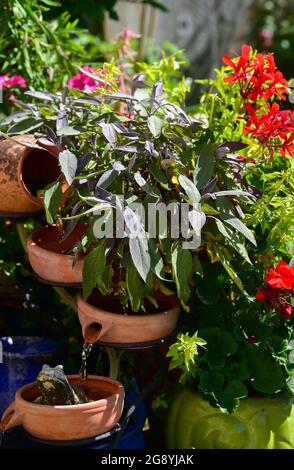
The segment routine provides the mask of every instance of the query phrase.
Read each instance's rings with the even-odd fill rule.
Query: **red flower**
[[[290,304],[285,303],[285,304],[280,305],[279,310],[279,314],[283,317],[287,319],[288,319],[292,316],[294,309]]]
[[[224,81],[230,83],[239,82],[240,91],[243,98],[246,96],[246,91],[252,77],[254,73],[254,64],[250,61],[251,47],[247,45],[242,45],[242,54],[240,57],[235,51],[231,51],[239,58],[232,60],[228,55],[224,55],[222,59],[224,64],[228,66],[233,69],[233,73],[224,79]]]
[[[290,267],[285,261],[280,261],[275,269],[271,268],[268,272],[264,280],[266,282],[273,288],[276,289],[283,288],[292,290],[294,293],[294,267]]]
[[[264,301],[268,309],[272,310],[276,309],[281,317],[288,319],[294,314],[294,308],[291,304],[291,298],[294,292],[294,267],[290,266],[284,261],[280,261],[275,269],[271,268],[266,275],[264,280],[269,286],[259,288],[256,294],[256,299],[260,301]]]
[[[259,97],[267,100],[273,96],[276,96],[280,99],[285,99],[288,92],[288,82],[283,75],[276,67],[273,54],[254,54],[250,46],[243,44],[241,57],[233,51],[237,56],[237,59],[232,60],[228,55],[223,56],[223,62],[233,70],[228,77],[223,80],[230,83],[239,82],[240,93],[244,100],[249,100],[255,102]]]
[[[250,117],[246,119],[247,121],[244,130],[244,134],[249,134],[259,140],[261,144],[273,150],[278,149],[282,156],[288,155],[294,155],[294,111],[288,110],[280,110],[279,104],[273,101],[272,107],[268,106],[268,112],[262,112],[260,115],[258,114],[259,108],[254,108],[251,104],[246,103],[245,108]]]
[[[242,54],[240,57],[235,51],[231,51],[239,58],[234,61],[228,56],[224,55],[222,59],[224,63],[233,69],[235,73],[231,74],[230,76],[225,78],[225,82],[233,83],[238,80],[247,80],[250,76],[254,66],[250,63],[249,58],[250,60],[251,47],[246,44],[242,46]]]
[[[265,301],[266,297],[265,293],[265,289],[264,288],[260,288],[257,292],[255,297],[257,301],[258,300],[261,301]]]
[[[275,69],[276,67],[273,55],[270,53],[266,55],[258,53],[254,59],[254,74],[248,87],[247,98],[255,102],[259,97],[267,100],[275,95],[280,99],[285,99],[288,92],[288,82],[280,71]]]

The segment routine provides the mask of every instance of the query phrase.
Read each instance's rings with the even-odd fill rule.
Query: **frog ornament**
[[[37,377],[37,387],[41,395],[33,402],[37,404],[56,406],[59,405],[75,405],[85,403],[89,401],[86,395],[85,390],[80,384],[70,384],[64,372],[62,364],[52,368],[45,364]]]
[[[167,447],[174,449],[180,448],[211,449],[294,449],[294,398],[278,396],[273,398],[263,397],[248,398],[241,400],[240,405],[236,412],[232,414],[223,413],[217,408],[213,407],[191,388],[185,388],[175,399],[169,412],[166,429]]]

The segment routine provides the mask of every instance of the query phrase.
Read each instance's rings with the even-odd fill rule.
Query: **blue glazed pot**
[[[15,392],[21,387],[27,383],[34,382],[43,364],[51,362],[53,357],[57,352],[59,348],[58,344],[51,340],[38,337],[18,336],[13,337],[0,337],[1,354],[0,355],[0,418],[3,413],[10,403],[14,401]]]
[[[144,424],[146,420],[147,415],[146,408],[142,401],[138,406],[134,413],[134,415],[129,424],[126,430],[122,436],[118,445],[117,449],[145,449],[145,443],[143,429]],[[132,383],[132,388],[126,390],[125,402],[128,406],[132,405],[135,401],[139,393],[136,383]],[[111,449],[113,442],[115,438],[111,437],[104,440],[98,444],[90,446],[93,449]]]

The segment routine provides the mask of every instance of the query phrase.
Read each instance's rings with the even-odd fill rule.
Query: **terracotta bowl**
[[[109,378],[97,376],[88,376],[86,380],[83,384],[87,391],[88,396],[95,401],[79,405],[57,406],[50,406],[35,404],[33,402],[39,395],[36,383],[29,384],[19,389],[15,396],[15,400],[8,408],[3,415],[0,428],[6,431],[20,425],[30,434],[38,439],[66,441],[67,440],[84,439],[102,434],[113,428],[120,418],[122,414],[124,403],[124,389],[121,383]],[[79,383],[80,379],[78,375],[72,375],[67,377],[71,383]]]
[[[119,309],[119,305],[115,305],[109,297],[96,297],[94,293],[87,302],[79,294],[77,303],[78,307],[78,313],[85,341],[91,344],[100,341],[104,343],[114,344],[145,343],[163,338],[172,333],[176,326],[180,310],[179,302],[175,296],[165,296],[163,301],[159,304],[160,306],[158,313],[147,313],[125,315]]]
[[[24,214],[39,211],[43,209],[43,200],[37,196],[37,191],[44,188],[59,177],[61,172],[57,155],[55,150],[38,147],[37,142],[33,135],[23,135],[19,136],[14,136],[13,140],[9,139],[0,140],[0,212]]]
[[[63,254],[78,241],[82,238],[88,228],[86,224],[79,224],[66,240],[60,243],[58,239],[58,232],[56,226],[46,226],[36,230],[29,237],[27,243],[27,248],[29,261],[33,269],[39,277],[49,282],[61,284],[82,284],[83,259],[79,259],[73,268],[73,255]]]

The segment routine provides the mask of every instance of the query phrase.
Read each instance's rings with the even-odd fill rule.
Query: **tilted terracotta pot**
[[[4,430],[8,430],[20,425],[22,425],[26,431],[36,438],[48,440],[60,440],[58,441],[81,439],[97,436],[113,428],[120,418],[123,410],[124,400],[124,389],[121,383],[109,378],[97,376],[88,376],[86,380],[83,384],[87,390],[87,395],[95,401],[79,405],[49,406],[32,403],[39,395],[36,383],[32,383],[25,386],[18,390],[15,396],[15,400],[8,408],[3,415],[0,428]],[[68,376],[70,383],[79,383],[80,379],[78,375]]]
[[[85,341],[89,343],[94,343],[98,341],[105,343],[117,343],[121,344],[138,343],[142,343],[157,340],[165,337],[172,333],[176,326],[180,310],[179,302],[175,296],[165,296],[161,306],[159,313],[151,313],[131,314],[127,315],[120,313],[119,306],[111,305],[112,300],[106,296],[96,297],[94,293],[86,302],[80,294],[78,297],[78,313]]]
[[[58,178],[61,172],[58,159],[55,153],[44,148],[37,147],[36,140],[33,135],[22,135],[20,136],[15,136],[11,139],[0,140],[0,212],[5,213],[24,213],[36,212],[42,210],[43,204],[42,199],[37,197],[37,191],[45,187]],[[27,144],[23,146],[20,142]],[[32,147],[28,147],[31,143]]]
[[[88,227],[86,224],[78,224],[71,234],[67,237],[65,241],[59,242],[58,230],[56,226],[46,226],[36,230],[29,236],[27,243],[27,249],[29,261],[34,271],[43,279],[50,282],[74,284],[82,284],[83,260],[81,257],[73,267],[73,255],[63,253],[69,249],[79,241],[85,233]]]

